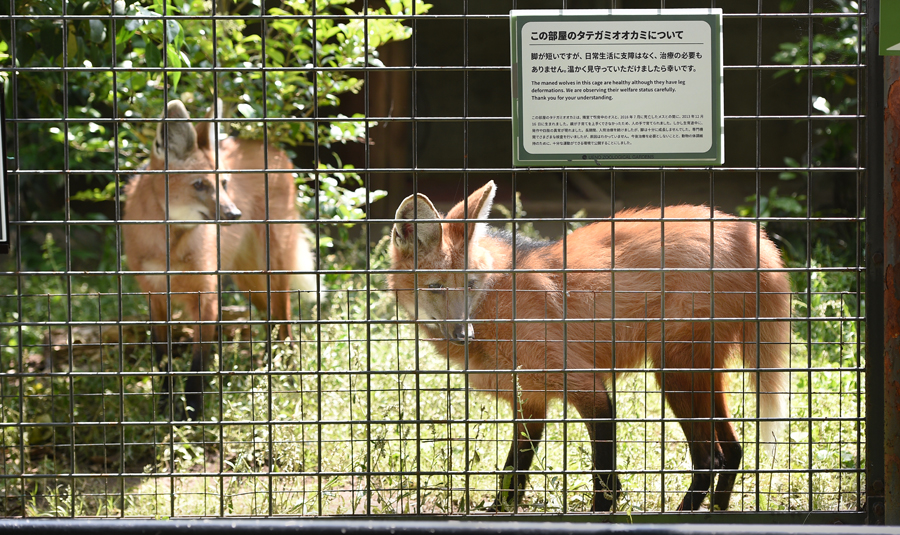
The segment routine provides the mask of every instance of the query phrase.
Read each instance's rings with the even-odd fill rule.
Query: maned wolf
[[[704,206],[673,206],[661,209],[626,210],[615,215],[616,222],[597,222],[577,229],[560,242],[533,242],[491,229],[486,222],[496,190],[491,181],[442,216],[425,195],[409,196],[398,208],[392,233],[390,286],[400,303],[418,322],[440,352],[447,351],[455,365],[496,372],[471,374],[473,388],[494,392],[511,403],[518,417],[513,444],[503,468],[516,474],[504,478],[494,508],[517,504],[544,427],[548,401],[560,397],[575,407],[585,421],[592,443],[595,511],[609,511],[621,491],[618,477],[614,475],[614,408],[606,389],[614,375],[645,364],[653,370],[686,436],[694,469],[691,485],[679,509],[697,510],[709,492],[714,470],[721,470],[709,508],[727,509],[743,452],[729,418],[724,374],[720,370],[733,360],[757,380],[761,441],[772,442],[785,413],[788,392],[789,286],[777,248],[753,222],[742,222]]]
[[[297,289],[311,296],[315,295],[314,259],[303,227],[298,223],[230,223],[236,220],[298,220],[297,191],[291,173],[225,173],[230,170],[289,169],[293,167],[285,152],[269,145],[266,152],[262,142],[229,137],[219,142],[216,155],[217,130],[212,122],[202,122],[194,127],[182,101],[169,101],[166,117],[175,121],[160,122],[147,170],[170,170],[166,173],[144,173],[131,180],[126,188],[125,221],[153,221],[159,224],[127,224],[123,226],[124,245],[130,270],[145,272],[177,272],[171,275],[143,273],[136,276],[142,290],[149,293],[153,342],[160,370],[167,368],[166,349],[169,300],[184,307],[192,319],[205,322],[195,326],[192,371],[203,371],[209,343],[215,341],[218,309],[217,270],[252,272],[230,275],[239,288],[250,293],[253,305],[274,320],[291,320],[290,290]],[[188,377],[185,387],[189,419],[202,417],[202,379],[198,374]],[[164,408],[172,388],[171,374],[163,381],[160,408]],[[290,334],[287,324],[280,325],[279,334],[283,340]],[[268,270],[300,272],[267,274]],[[180,274],[186,271],[200,271],[206,274]]]

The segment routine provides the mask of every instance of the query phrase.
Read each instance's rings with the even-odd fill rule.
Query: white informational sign
[[[513,73],[514,164],[521,166],[550,165],[649,165],[717,165],[724,162],[723,128],[721,34],[721,9],[685,10],[655,10],[515,10],[511,12],[512,49],[515,55]]]

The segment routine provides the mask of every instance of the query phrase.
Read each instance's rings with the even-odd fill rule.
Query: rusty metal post
[[[884,60],[884,127],[883,177],[884,205],[884,354],[884,520],[886,525],[900,525],[900,56],[886,56]],[[879,112],[878,106],[873,106],[873,112]]]

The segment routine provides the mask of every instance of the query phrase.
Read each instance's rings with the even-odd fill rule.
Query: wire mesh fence
[[[865,289],[864,35],[866,8],[845,0],[798,2],[607,2],[327,1],[309,2],[9,2],[2,13],[0,55],[6,92],[12,252],[0,260],[0,497],[3,516],[58,517],[577,515],[608,508],[618,518],[659,519],[682,508],[725,509],[761,518],[863,521],[867,482],[866,327]],[[724,12],[725,165],[713,168],[511,168],[509,9],[620,8],[720,7]],[[784,401],[784,413],[761,408],[769,395]],[[765,424],[784,424],[773,442],[764,431]],[[720,369],[728,356],[747,371]]]

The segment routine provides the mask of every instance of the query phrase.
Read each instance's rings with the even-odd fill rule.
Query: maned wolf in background
[[[157,224],[127,224],[123,226],[124,245],[130,269],[136,271],[282,271],[302,272],[295,274],[232,274],[231,278],[242,291],[250,291],[253,305],[270,318],[277,320],[291,320],[290,290],[298,289],[310,296],[315,296],[314,259],[302,225],[279,223],[228,224],[236,220],[298,220],[297,191],[291,173],[257,173],[215,173],[214,170],[290,169],[294,167],[284,152],[272,146],[267,147],[267,156],[262,142],[228,137],[218,143],[218,167],[214,149],[218,135],[213,122],[202,122],[194,128],[183,102],[174,99],[168,104],[166,117],[177,120],[160,123],[147,170],[171,170],[166,174],[141,174],[126,186],[125,221],[170,221]],[[152,322],[168,321],[168,300],[183,306],[194,321],[215,322],[218,318],[217,276],[213,274],[176,274],[171,276],[141,274],[136,277],[143,291],[150,293],[150,313]],[[204,370],[208,343],[216,341],[216,327],[213,322],[195,326],[192,371]],[[189,419],[202,416],[202,377],[193,375],[186,380],[185,390]],[[158,322],[151,330],[159,368],[166,368],[167,326]],[[160,406],[164,407],[172,387],[172,377],[168,376],[163,382]],[[278,335],[284,340],[289,334],[288,325],[281,324]],[[219,224],[202,224],[213,220]]]
[[[389,284],[401,304],[422,326],[440,352],[447,351],[456,365],[498,373],[470,375],[473,388],[495,392],[511,403],[518,417],[513,444],[503,468],[519,472],[503,479],[495,508],[518,501],[543,430],[549,400],[564,397],[584,418],[592,443],[595,511],[609,511],[621,491],[618,477],[614,477],[614,408],[606,390],[613,376],[644,364],[654,370],[674,414],[680,419],[690,450],[694,473],[680,510],[698,510],[711,488],[712,470],[721,469],[710,508],[727,509],[743,452],[731,423],[722,368],[732,361],[758,380],[761,441],[771,442],[787,413],[789,321],[789,284],[777,248],[753,222],[742,222],[704,206],[673,206],[665,208],[664,228],[661,209],[626,210],[615,215],[632,221],[598,222],[576,229],[563,241],[550,243],[517,239],[514,259],[511,234],[490,229],[483,220],[488,217],[496,189],[491,181],[449,211],[444,221],[419,222],[415,219],[444,219],[425,195],[409,196],[398,208],[392,234],[392,270],[410,270],[389,274]]]

